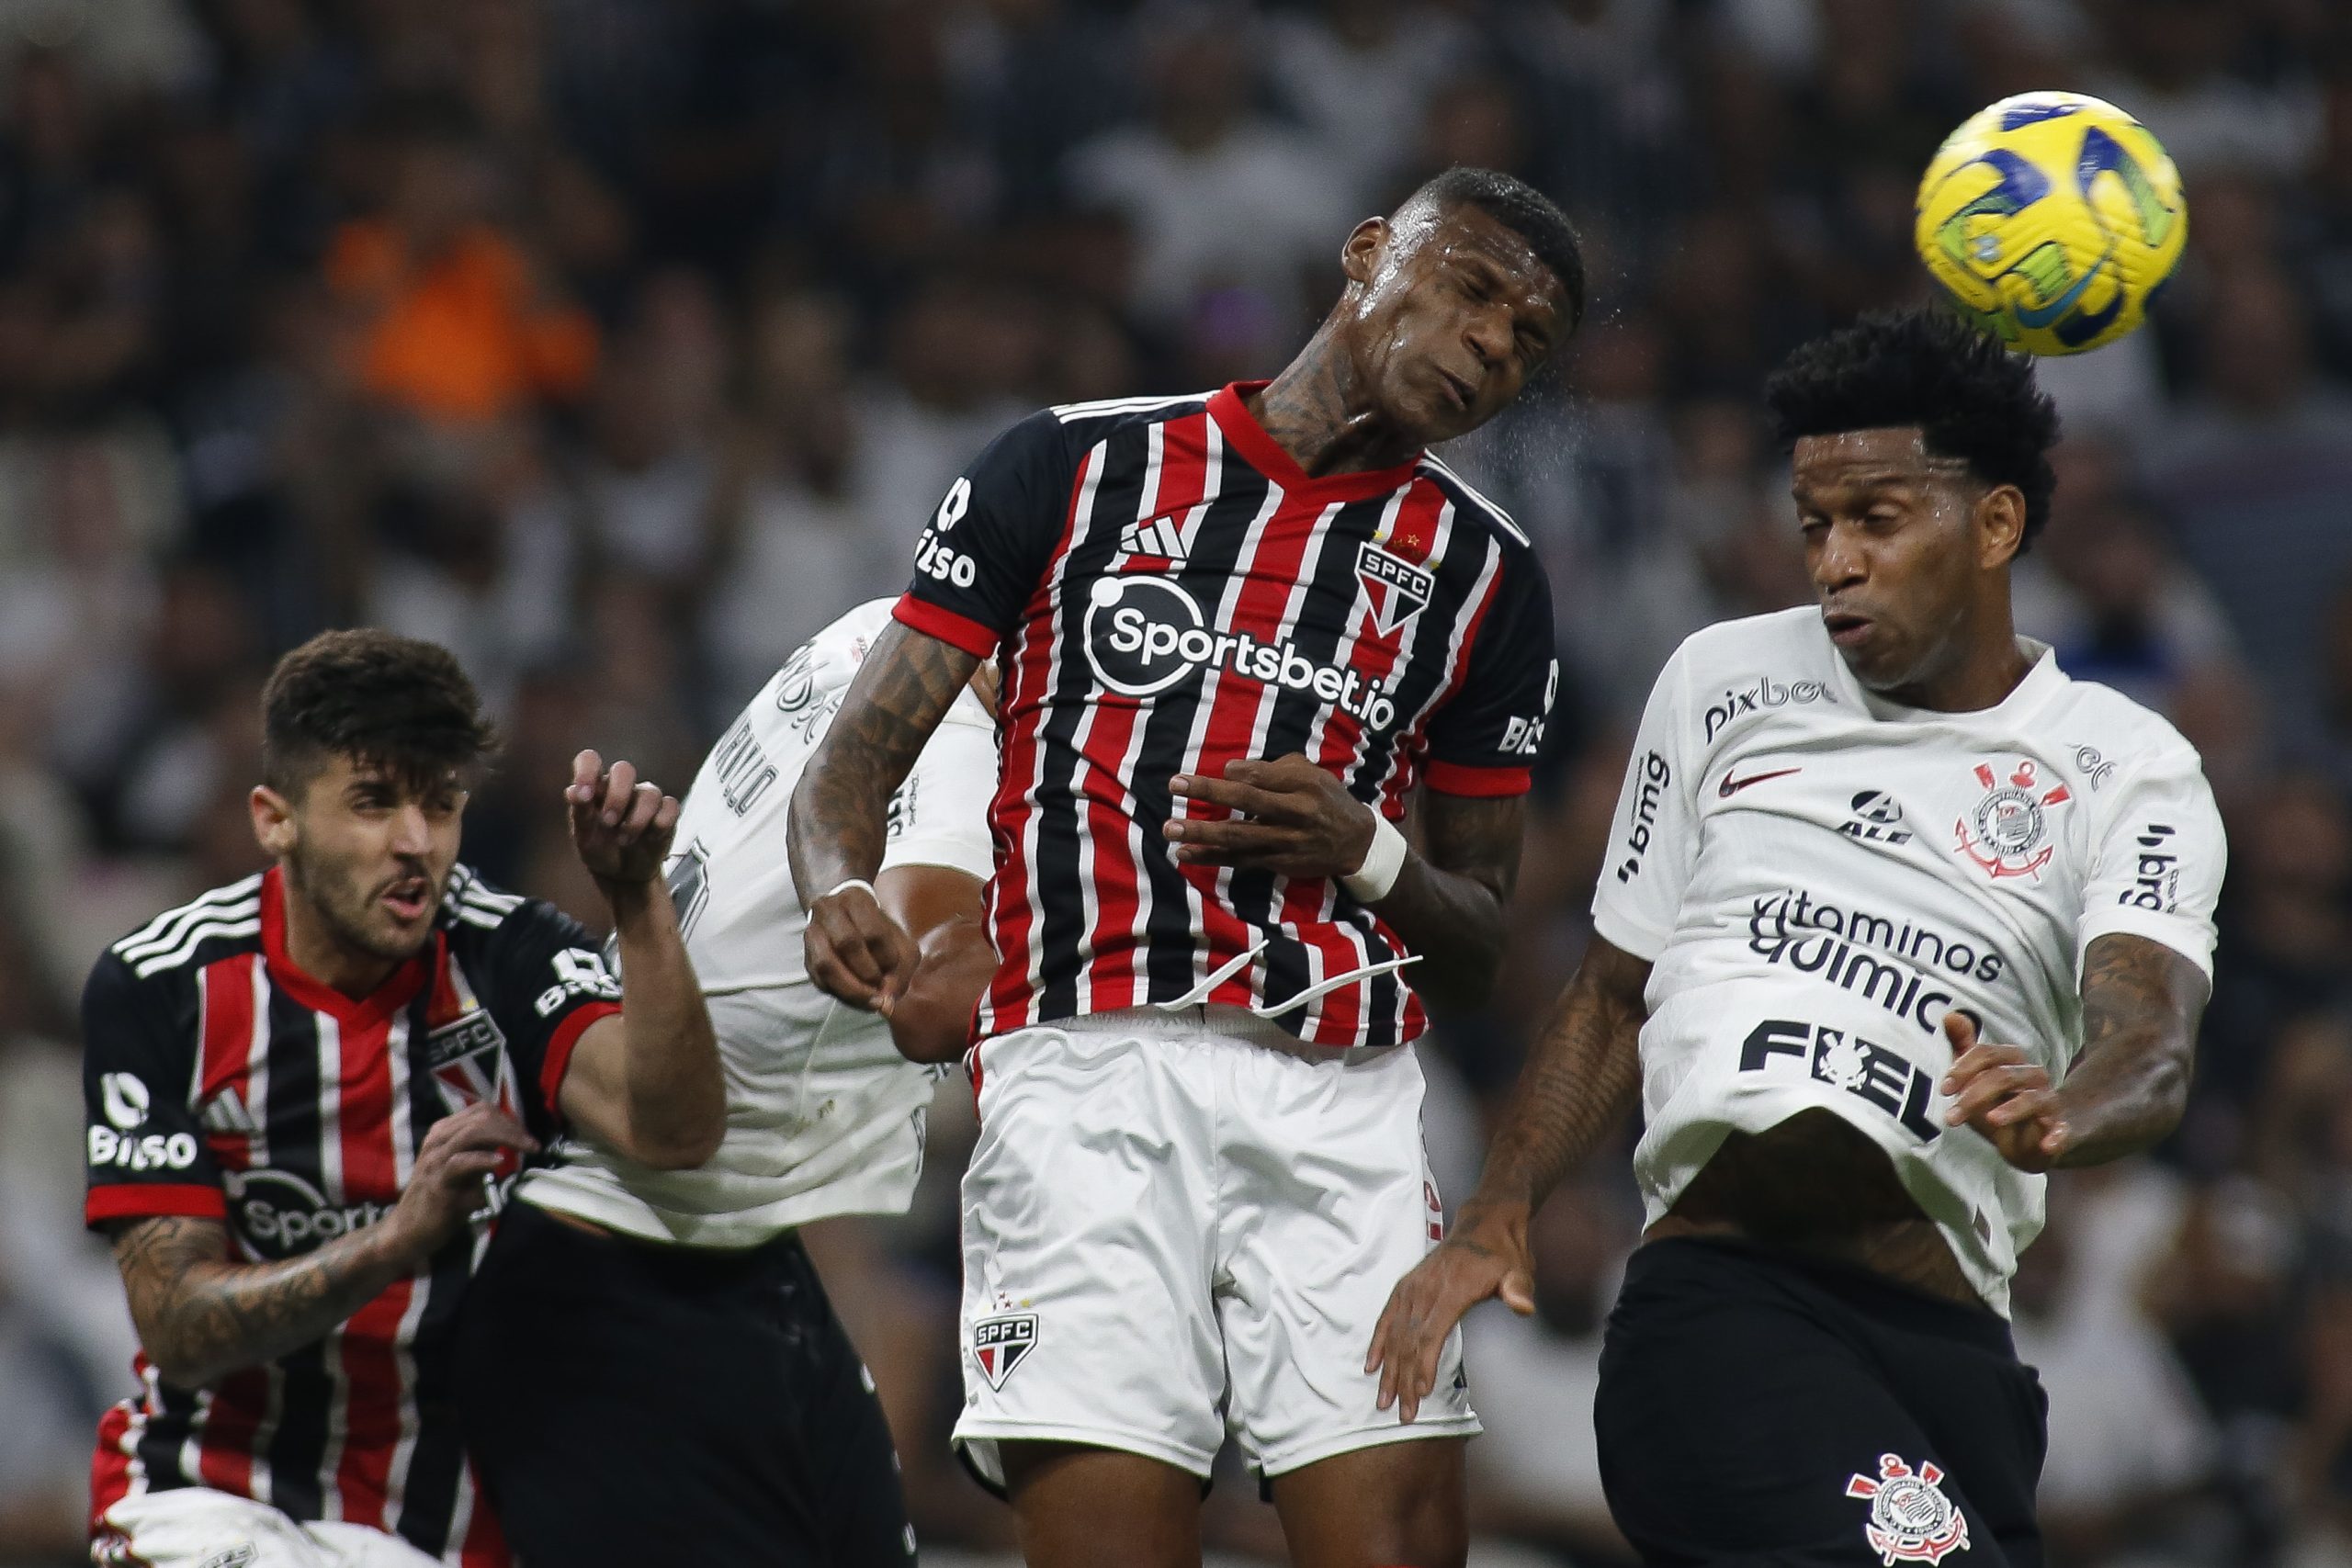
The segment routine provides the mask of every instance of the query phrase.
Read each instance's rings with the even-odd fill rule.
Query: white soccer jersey
[[[2014,1170],[1974,1129],[1945,1129],[1938,1081],[1951,1061],[1939,1020],[1955,1007],[1975,1015],[1983,1040],[2018,1045],[2060,1081],[2081,1041],[2080,962],[2093,938],[2125,931],[2166,944],[2211,973],[2213,908],[2224,865],[2223,832],[2196,753],[2165,721],[2104,686],[2070,680],[2041,644],[2026,679],[1997,706],[1959,715],[1905,709],[1869,694],[1851,675],[1811,607],[1719,625],[1690,637],[1658,677],[1636,740],[1593,911],[1600,936],[1653,964],[1640,1043],[1645,1127],[1634,1161],[1652,1222],[1664,1214],[1731,1131],[1760,1132],[1812,1107],[1831,1110],[1875,1139],[1987,1302],[2005,1313],[2017,1255],[2042,1225],[2044,1179]]]
[[[924,1113],[940,1070],[905,1062],[878,1016],[837,1002],[808,979],[802,953],[806,913],[787,863],[786,815],[804,767],[836,714],[861,660],[890,621],[890,600],[859,605],[795,653],[741,715],[705,760],[682,810],[668,877],[694,966],[710,1008],[727,1083],[729,1123],[718,1154],[698,1170],[650,1170],[571,1135],[557,1144],[553,1166],[524,1176],[521,1196],[628,1235],[699,1246],[742,1247],[829,1214],[901,1212],[910,1201],[922,1163]],[[884,866],[947,866],[985,881],[994,867],[986,808],[999,779],[994,721],[969,689],[959,695],[890,805]]]

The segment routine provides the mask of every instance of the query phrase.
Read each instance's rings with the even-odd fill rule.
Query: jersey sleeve
[[[2182,747],[2131,775],[2111,807],[2086,880],[2076,956],[2100,935],[2121,932],[2141,935],[2186,955],[2211,978],[2215,941],[2214,911],[2226,865],[2226,840],[2219,813],[2195,752]]]
[[[1473,633],[1468,669],[1454,695],[1429,720],[1428,786],[1442,793],[1477,796],[1504,796],[1527,793],[1559,679],[1548,587],[1531,553],[1520,553],[1507,559],[1491,604]]]
[[[526,1086],[526,1120],[536,1134],[560,1122],[558,1096],[573,1049],[589,1025],[620,1011],[621,987],[582,926],[551,905],[537,899],[522,901],[490,934],[484,949],[483,1002],[505,1037],[518,1077]]]
[[[208,1148],[191,1095],[198,1047],[195,1035],[176,1029],[162,988],[138,981],[123,959],[109,952],[95,965],[83,995],[85,1192],[85,1223],[95,1227],[111,1220],[168,1216],[226,1220],[222,1180]]]
[[[1048,409],[1023,420],[992,441],[954,482],[917,543],[912,582],[893,611],[898,620],[982,659],[989,658],[1014,626],[1050,557],[1067,513],[1075,465],[1061,421]]]
[[[1654,962],[1671,937],[1698,856],[1699,827],[1694,778],[1697,760],[1690,755],[1691,714],[1686,654],[1679,652],[1661,672],[1648,700],[1631,753],[1593,905],[1595,930],[1611,944],[1637,958]]]
[[[934,866],[961,871],[985,883],[994,872],[994,850],[987,815],[998,777],[999,755],[994,725],[968,694],[960,698],[927,742],[902,786],[890,802],[882,872],[901,866]]]

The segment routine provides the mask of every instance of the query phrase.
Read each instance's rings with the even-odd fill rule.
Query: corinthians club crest
[[[1879,1457],[1877,1478],[1856,1474],[1846,1483],[1845,1495],[1871,1502],[1871,1518],[1864,1528],[1867,1541],[1888,1568],[1900,1562],[1938,1563],[1949,1553],[1968,1550],[1969,1539],[1966,1518],[1939,1487],[1945,1473],[1932,1462],[1924,1462],[1916,1470],[1891,1452]]]
[[[2055,845],[2050,841],[2050,811],[2073,797],[2064,782],[2041,788],[2035,761],[2023,758],[2004,779],[1992,764],[1979,763],[1973,771],[1986,793],[1971,812],[1954,822],[1958,850],[1993,879],[2024,876],[2036,878],[2054,854]]]

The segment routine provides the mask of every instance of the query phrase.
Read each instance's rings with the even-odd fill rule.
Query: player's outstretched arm
[[[616,759],[608,771],[595,751],[578,754],[566,796],[573,847],[611,908],[623,982],[621,1015],[600,1019],[581,1034],[558,1095],[565,1118],[627,1158],[657,1169],[697,1168],[715,1153],[725,1129],[724,1081],[707,1007],[684,949],[674,908],[662,877],[681,806],[651,783],[638,780],[632,764]]]
[[[833,721],[805,770],[789,809],[787,843],[793,876],[809,913],[804,944],[808,976],[820,987],[845,1002],[888,1015],[914,974],[918,954],[912,939],[882,910],[870,887],[885,849],[888,806],[928,739],[981,661],[975,656],[894,619],[865,659]]]
[[[406,1189],[388,1216],[298,1257],[269,1263],[232,1262],[226,1228],[220,1221],[174,1216],[129,1220],[113,1226],[113,1247],[142,1348],[164,1381],[184,1388],[202,1387],[228,1372],[266,1362],[317,1340],[391,1284],[419,1268],[483,1202],[482,1178],[495,1170],[503,1150],[537,1147],[526,1131],[488,1103],[477,1103],[435,1123],[422,1144]]]
[[[2211,986],[2195,962],[2162,943],[2134,934],[2110,933],[2095,938],[2086,951],[2082,986],[2084,1040],[2063,1086],[2052,1087],[2048,1074],[2016,1046],[1979,1042],[1973,1019],[1953,1011],[1942,1021],[1955,1060],[1940,1087],[1952,1101],[1945,1118],[1950,1126],[1972,1125],[1993,1144],[2009,1164],[2029,1171],[2105,1163],[2151,1147],[2176,1128],[2185,1110],[2197,1032]]]
[[[996,955],[984,924],[983,883],[967,874],[945,867],[905,864],[884,872],[875,880],[883,911],[913,939],[921,957],[915,974],[888,1017],[893,1041],[901,1056],[917,1063],[939,1063],[958,1060],[968,1043],[975,1008],[995,969]]]
[[[1470,1306],[1497,1294],[1522,1315],[1534,1310],[1527,1235],[1529,1220],[1544,1197],[1632,1109],[1639,1081],[1638,1035],[1646,1013],[1643,996],[1652,966],[1596,936],[1528,1058],[1490,1148],[1478,1188],[1462,1208],[1451,1235],[1395,1288],[1375,1330],[1365,1370],[1380,1372],[1380,1408],[1399,1404],[1401,1419],[1409,1423],[1433,1384],[1445,1338]]]

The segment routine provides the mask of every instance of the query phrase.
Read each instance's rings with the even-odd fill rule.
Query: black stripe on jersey
[[[1040,958],[1035,1017],[1066,1016],[1077,1011],[1077,980],[1091,947],[1087,940],[1095,912],[1085,897],[1080,839],[1087,830],[1084,807],[1071,783],[1092,676],[1086,652],[1084,623],[1090,599],[1084,592],[1057,594],[1054,640],[1061,663],[1039,736],[1039,777],[1032,816],[1036,847],[1031,863]],[[1102,439],[1095,459],[1101,475],[1088,513],[1077,519],[1067,557],[1060,566],[1066,582],[1082,582],[1104,570],[1118,551],[1122,533],[1137,516],[1148,468],[1149,419],[1115,426]],[[1081,897],[1057,896],[1058,889],[1080,889]]]
[[[1394,687],[1399,724],[1387,739],[1368,748],[1349,783],[1355,793],[1372,789],[1389,775],[1396,745],[1441,693],[1453,670],[1456,627],[1465,627],[1476,610],[1480,580],[1501,549],[1482,513],[1466,509],[1448,491],[1448,501],[1454,501],[1442,558],[1433,568],[1435,585],[1430,608],[1417,618],[1413,647]],[[1441,605],[1450,609],[1450,616],[1436,615]],[[1466,665],[1470,649],[1461,650]]]
[[[461,1431],[454,1415],[452,1334],[472,1267],[475,1240],[470,1227],[460,1232],[433,1256],[425,1304],[415,1326],[413,1396],[420,1418],[404,1481],[396,1470],[390,1477],[397,1495],[387,1499],[386,1521],[431,1554],[440,1555],[453,1543],[447,1540],[464,1466]],[[450,1111],[431,1070],[411,1070],[405,1087],[412,1129],[425,1130]],[[410,1040],[426,1041],[430,1033],[429,1015],[435,987],[424,986],[407,1009]],[[445,1419],[427,1419],[426,1412],[439,1413]]]
[[[321,1094],[317,1015],[278,986],[271,986],[268,998],[267,1123],[274,1168],[294,1172],[314,1184],[332,1201],[322,1180]],[[274,1506],[300,1520],[319,1518],[322,1499],[318,1471],[326,1449],[332,1393],[318,1342],[284,1356],[277,1363],[282,1378],[276,1431],[267,1435],[264,1455],[271,1471]]]
[[[1208,964],[1194,965],[1196,944],[1191,930],[1193,892],[1158,829],[1175,811],[1167,780],[1193,765],[1194,730],[1206,720],[1206,696],[1216,679],[1205,671],[1187,688],[1161,694],[1143,716],[1143,735],[1134,772],[1138,819],[1147,825],[1142,858],[1148,901],[1145,916],[1147,998],[1155,1002],[1189,993]],[[1252,525],[1268,504],[1272,486],[1225,443],[1222,431],[1213,431],[1220,454],[1216,493],[1198,525],[1190,557],[1178,576],[1214,626],[1231,626],[1223,600],[1236,580]]]

